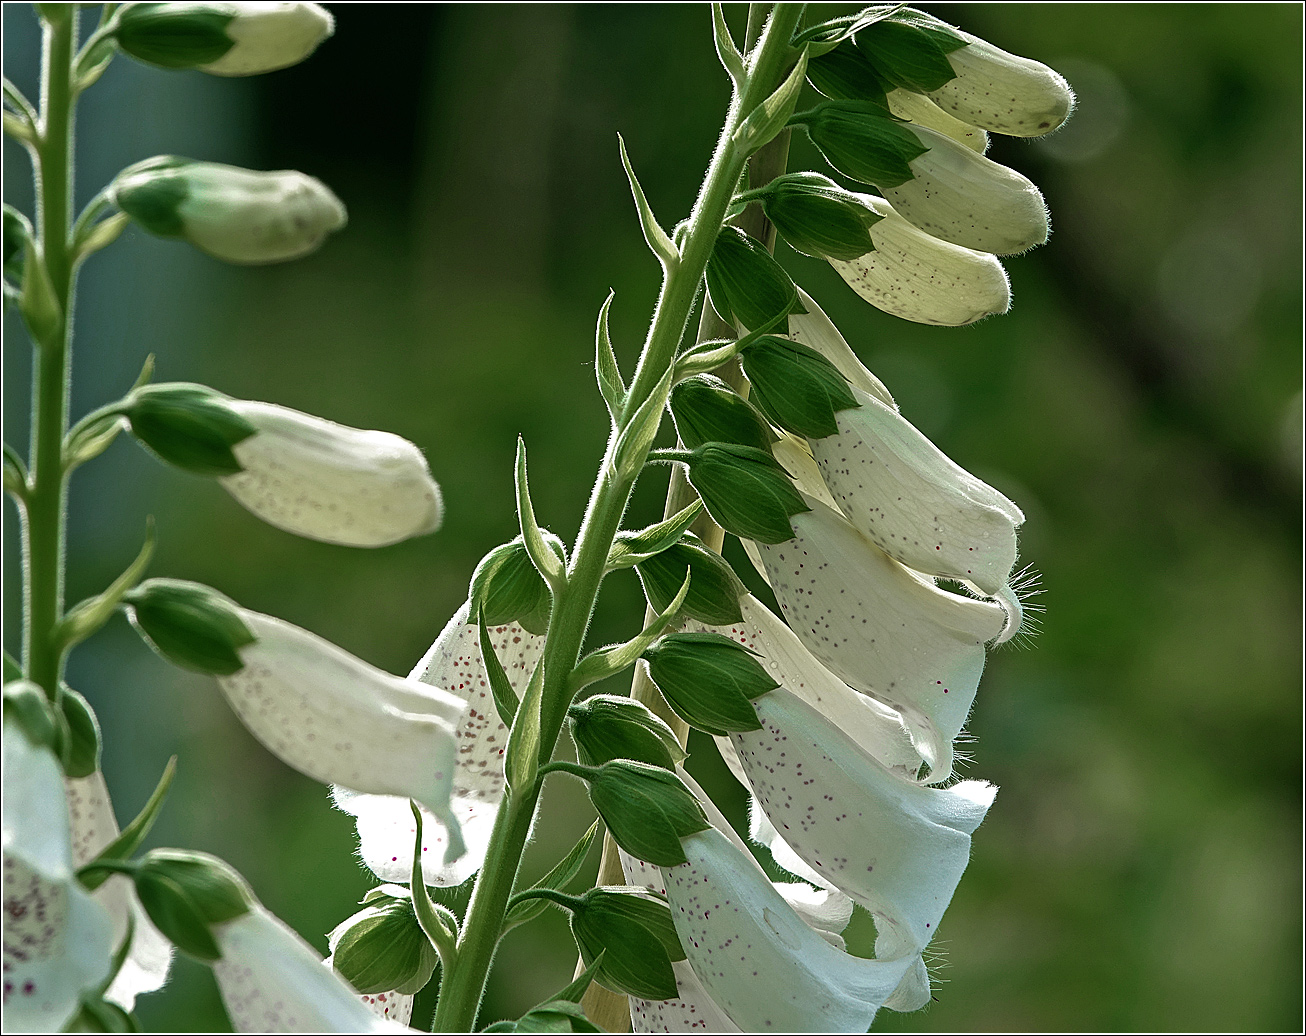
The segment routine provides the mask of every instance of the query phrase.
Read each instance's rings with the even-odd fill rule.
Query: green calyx
[[[122,414],[128,419],[131,434],[165,462],[195,474],[212,477],[232,475],[244,470],[232,451],[235,445],[255,434],[258,429],[227,404],[228,397],[206,386],[188,383],[146,384],[132,391],[123,402]]]
[[[804,127],[812,141],[835,169],[853,179],[885,189],[901,185],[914,177],[909,163],[929,149],[904,124],[896,120],[877,104],[866,101],[831,101],[796,116],[791,121]]]
[[[159,578],[147,580],[123,596],[132,624],[152,648],[168,661],[187,669],[214,675],[230,675],[245,667],[238,650],[256,641],[241,617],[239,606],[216,590],[195,582]]]
[[[782,237],[797,251],[815,258],[851,261],[875,249],[867,231],[883,217],[864,204],[856,195],[845,190],[828,178],[816,173],[791,173],[776,179],[762,192],[760,200],[766,214]]]
[[[856,36],[857,47],[864,53],[881,77],[893,85],[918,93],[928,93],[941,87],[957,76],[946,54],[966,45],[966,41],[936,19],[908,9],[894,16],[880,20],[861,29]]]
[[[635,566],[649,604],[659,611],[666,609],[682,587],[686,568],[690,573],[690,587],[680,607],[680,614],[710,625],[724,625],[740,621],[742,617],[739,600],[746,591],[728,562],[691,534],[686,534],[681,542]]]
[[[673,999],[678,993],[672,962],[685,959],[667,904],[649,894],[646,889],[629,887],[598,887],[590,890],[571,909],[571,927],[584,964],[589,965],[603,955],[594,980],[615,991],[650,1000]]]
[[[773,423],[795,434],[815,439],[837,434],[836,412],[860,406],[842,373],[828,360],[810,347],[776,336],[765,336],[748,348],[741,357],[742,366],[753,388],[752,399]]]
[[[121,171],[111,186],[111,195],[118,208],[149,233],[166,238],[184,237],[185,228],[180,209],[192,191],[184,170],[192,161],[178,156],[160,155],[141,161]]]
[[[775,437],[764,419],[752,405],[721,379],[708,373],[686,379],[675,386],[670,395],[670,407],[680,440],[691,450],[708,442],[723,442],[749,446],[768,452]]]
[[[886,85],[865,53],[849,40],[841,44],[822,56],[810,60],[807,69],[807,79],[819,92],[832,99],[866,101],[875,103],[887,112],[886,91],[893,88]]]
[[[675,633],[664,637],[644,653],[650,675],[670,707],[690,725],[718,736],[734,732],[761,729],[751,700],[779,687],[750,650],[720,633]]]
[[[394,991],[404,994],[415,994],[428,983],[440,956],[420,926],[407,891],[388,886],[387,892],[376,895],[370,893],[364,908],[340,925],[332,935],[339,935],[333,946],[333,966],[360,994]],[[402,891],[402,896],[387,893]]]
[[[243,878],[225,862],[208,854],[174,849],[157,849],[148,853],[136,867],[134,878],[138,898],[154,925],[178,947],[195,957],[208,961],[219,959],[221,954],[210,927],[233,919],[249,911],[256,901]]]
[[[693,450],[688,461],[688,479],[700,496],[713,520],[725,530],[740,537],[767,543],[779,543],[794,537],[789,518],[809,509],[782,466],[768,453],[752,447],[710,442]]]
[[[787,318],[790,313],[804,313],[794,283],[761,243],[736,228],[727,226],[719,234],[706,270],[706,282],[712,306],[725,322],[733,324],[737,321],[750,330],[777,329],[782,333],[787,332]]]
[[[520,537],[495,548],[480,561],[472,577],[469,592],[472,616],[483,614],[487,626],[494,626],[516,622],[531,634],[542,635],[547,632],[552,599],[550,587],[535,567]],[[563,556],[561,539],[543,530],[544,539],[559,557]]]
[[[608,695],[596,695],[570,706],[568,713],[572,735],[581,762],[586,765],[597,766],[615,759],[629,759],[670,770],[687,756],[674,732],[643,704],[628,697]]]
[[[225,31],[234,17],[214,6],[201,3],[135,3],[126,5],[117,17],[114,34],[121,49],[134,58],[163,68],[188,69],[212,63],[225,55],[235,44]]]

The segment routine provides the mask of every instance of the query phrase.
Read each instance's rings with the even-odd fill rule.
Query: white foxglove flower
[[[1047,241],[1050,221],[1043,198],[1037,187],[1020,173],[987,159],[949,137],[928,128],[907,123],[902,127],[914,135],[927,150],[909,163],[913,178],[896,186],[883,188],[883,195],[897,213],[918,228],[939,239],[971,249],[998,254],[1020,253]]]
[[[324,1032],[337,1033],[370,1032],[412,1032],[405,1024],[380,1017],[361,1001],[358,994],[332,970],[324,967],[321,957],[299,936],[259,904],[254,904],[247,912],[229,921],[213,925],[211,930],[222,956],[211,966],[230,1019],[236,1031],[256,1033]]]
[[[392,433],[351,428],[269,403],[231,399],[227,405],[256,428],[255,434],[233,445],[232,452],[245,470],[219,479],[225,488],[240,503],[267,523],[308,538],[351,546],[379,547],[436,530],[442,521],[442,498],[421,451],[412,443]]]
[[[108,976],[114,949],[114,925],[109,913],[82,888],[74,874],[68,805],[61,767],[49,749],[34,746],[14,721],[3,724],[3,1002],[5,1031],[44,1032],[61,1030],[80,1009],[80,995],[101,985]]]
[[[988,133],[976,126],[958,119],[941,108],[927,97],[899,87],[888,92],[886,98],[889,109],[893,115],[941,133],[965,145],[979,154],[985,154],[989,144]]]
[[[456,750],[450,810],[459,823],[468,849],[465,855],[448,864],[442,863],[445,834],[440,824],[423,822],[423,871],[427,885],[452,886],[460,884],[481,868],[504,789],[503,757],[510,731],[499,719],[481,655],[478,625],[469,622],[469,605],[464,603],[408,677],[439,688],[460,700],[461,710],[455,724]],[[336,788],[334,794],[336,806],[356,817],[362,860],[380,880],[406,884],[411,878],[416,826],[407,799],[378,795],[358,795]],[[493,646],[516,693],[521,697],[543,649],[544,638],[527,632],[515,623],[489,628]]]
[[[894,409],[854,387],[853,392],[860,406],[836,413],[839,434],[809,441],[812,454],[837,505],[854,527],[887,554],[915,571],[973,583],[987,596],[995,595],[1007,584],[1017,556],[1017,529],[1025,517],[1013,502],[957,465]]]
[[[320,180],[295,170],[256,171],[215,163],[191,161],[173,156],[157,156],[127,168],[114,180],[109,192],[112,201],[147,231],[158,236],[181,238],[214,257],[235,264],[265,264],[300,258],[318,249],[328,235],[344,227],[348,218],[343,204]]]
[[[842,515],[809,496],[810,511],[792,516],[795,538],[776,545],[756,544],[770,584],[792,629],[814,656],[843,681],[899,711],[918,751],[930,768],[930,782],[942,781],[952,773],[953,741],[965,723],[984,665],[986,644],[1001,635],[1008,622],[1007,611],[998,604],[966,598],[940,590],[930,580],[903,567],[860,534]]]
[[[868,230],[875,249],[849,261],[830,259],[831,265],[865,301],[892,315],[915,322],[943,326],[961,326],[991,315],[1004,313],[1010,308],[1010,285],[1002,264],[991,254],[949,243],[921,230],[903,218],[886,202],[868,195],[858,195],[863,204],[883,217]]]
[[[969,124],[1003,134],[1025,137],[1041,136],[1057,129],[1067,120],[1074,106],[1074,95],[1065,79],[1058,73],[1040,62],[1008,53],[986,41],[950,26],[948,30],[966,41],[967,45],[946,54],[957,76],[928,95],[937,105]]]
[[[444,856],[450,862],[464,851],[450,803],[455,771],[456,727],[465,702],[448,692],[381,671],[319,637],[274,617],[240,609],[239,616],[255,640],[237,649],[243,668],[216,678],[233,709],[248,728],[271,751],[289,765],[315,779],[356,791],[414,798],[440,821],[449,835]]]
[[[125,52],[144,61],[169,68],[195,68],[214,75],[241,76],[260,74],[292,66],[306,59],[334,30],[334,21],[329,12],[316,3],[288,2],[232,2],[228,0],[199,0],[195,2],[126,4],[114,22],[117,40]]]
[[[798,288],[799,300],[807,312],[802,314],[791,314],[788,319],[789,336],[792,340],[819,352],[840,371],[852,386],[871,394],[887,405],[894,406],[894,401],[888,390],[876,376],[863,365],[831,320],[802,288]]]
[[[131,922],[132,944],[120,970],[104,994],[105,999],[119,1005],[128,1012],[133,1010],[137,995],[158,990],[166,983],[172,959],[172,944],[153,924],[139,904],[130,879],[122,875],[111,875],[91,896],[108,911],[113,923],[113,943],[120,944]],[[118,836],[120,832],[103,775],[99,770],[83,778],[66,778],[65,783],[71,829],[72,860],[75,869],[87,864]]]

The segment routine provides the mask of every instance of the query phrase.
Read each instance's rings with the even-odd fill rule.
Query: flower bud
[[[907,123],[904,128],[922,144],[922,152],[910,162],[912,178],[897,184],[879,184],[886,199],[901,216],[930,235],[963,247],[999,254],[1015,254],[1044,243],[1049,234],[1049,216],[1039,189],[1023,175],[988,159],[941,133]]]
[[[182,238],[216,258],[236,264],[264,264],[299,258],[316,250],[329,234],[342,228],[348,219],[343,204],[321,181],[295,170],[263,172],[169,156],[158,156],[129,167],[119,174],[109,189],[112,200],[145,230],[160,237]]]
[[[517,538],[494,549],[481,560],[472,576],[469,592],[470,614],[474,619],[483,615],[485,623],[490,627],[517,622],[530,633],[541,635],[547,632],[552,601],[552,595],[547,583],[535,568],[521,539]],[[559,541],[553,534],[545,532],[546,541]]]
[[[334,968],[362,995],[394,991],[404,995],[415,994],[427,984],[439,959],[438,954],[423,931],[416,917],[411,899],[405,890],[395,890],[404,892],[403,896],[379,895],[369,899],[365,908],[341,923],[327,936]]]
[[[709,442],[723,442],[750,446],[763,451],[769,451],[773,435],[762,415],[746,400],[715,375],[702,374],[688,378],[677,384],[670,394],[669,404],[680,440],[686,446],[692,449]]]
[[[752,447],[710,442],[695,449],[688,463],[688,479],[700,496],[713,520],[725,530],[740,537],[768,543],[777,543],[793,538],[790,517],[805,510],[806,506],[783,469],[770,454]]]
[[[639,702],[626,696],[596,695],[569,706],[568,713],[572,735],[581,763],[588,765],[598,765],[619,758],[629,759],[668,769],[685,758],[685,752],[667,724]]]
[[[885,217],[869,231],[875,249],[851,261],[830,260],[832,266],[862,299],[889,314],[915,322],[945,326],[957,326],[971,323],[990,315],[1006,312],[1010,305],[1010,288],[1005,269],[993,255],[951,244],[914,227],[883,200],[862,194],[863,202]]]
[[[765,214],[792,248],[804,254],[818,258],[851,260],[871,250],[871,239],[866,231],[883,217],[862,202],[860,196],[844,190],[828,178],[816,173],[795,173],[782,176],[773,181],[761,199]]]
[[[764,336],[745,349],[741,359],[743,369],[753,388],[753,397],[757,405],[774,424],[796,434],[817,438],[834,434],[837,430],[836,414],[842,410],[858,406],[847,380],[832,362],[810,347],[778,336]]]
[[[308,57],[335,30],[332,16],[318,4],[282,2],[187,2],[179,3],[134,3],[126,5],[116,18],[114,35],[123,52],[148,63],[172,69],[196,69],[223,77],[255,75],[295,65]]]
[[[787,332],[782,319],[792,312],[801,312],[794,283],[761,243],[736,228],[726,226],[719,234],[706,270],[706,283],[712,306],[725,322],[733,324],[737,322],[752,331],[775,324],[781,333]]]

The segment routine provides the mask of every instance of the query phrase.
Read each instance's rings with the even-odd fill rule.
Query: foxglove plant
[[[520,536],[488,553],[472,575],[468,597],[406,679],[380,671],[309,632],[240,606],[210,586],[145,576],[154,540],[105,592],[66,609],[62,600],[66,478],[125,431],[166,464],[219,482],[242,506],[280,530],[349,547],[380,547],[436,530],[444,506],[421,449],[408,441],[188,383],[152,383],[152,364],[122,398],[65,427],[76,268],[131,222],[235,264],[277,263],[311,253],[346,222],[343,205],[316,178],[159,156],[129,166],[73,220],[73,106],[119,52],[161,68],[249,76],[303,61],[334,27],[317,4],[111,4],[79,50],[76,6],[37,4],[45,38],[40,111],[5,81],[5,131],[30,149],[41,203],[35,221],[5,207],[5,300],[18,306],[36,351],[30,462],[5,447],[5,486],[23,518],[25,610],[22,660],[5,659],[5,1006],[23,1029],[131,1028],[134,997],[165,982],[172,946],[211,965],[232,1022],[241,1031],[405,1031],[419,990],[438,981],[434,1031],[472,1031],[500,937],[552,906],[568,914],[579,957],[577,980],[522,1016],[486,1031],[714,1030],[865,1031],[880,1009],[915,1011],[931,998],[925,958],[997,789],[981,780],[947,783],[989,649],[1020,630],[1023,606],[1013,584],[1020,508],[954,463],[917,430],[823,311],[772,256],[775,231],[798,252],[829,261],[861,298],[902,319],[954,327],[1007,311],[1011,288],[997,255],[1023,251],[1048,237],[1042,194],[1024,177],[983,157],[990,132],[1037,136],[1065,121],[1074,100],[1059,75],[910,9],[888,4],[804,28],[801,5],[752,5],[743,49],[713,4],[713,42],[734,90],[724,126],[690,217],[668,235],[645,199],[623,141],[619,148],[643,234],[664,273],[646,342],[628,382],[607,333],[611,296],[598,316],[595,371],[612,429],[577,540],[569,546],[542,528],[531,501],[525,446],[519,440],[515,479]],[[120,832],[98,767],[100,733],[91,707],[61,680],[66,654],[120,611],[165,660],[209,675],[250,732],[284,763],[331,787],[335,803],[356,819],[362,860],[381,882],[330,935],[327,962],[263,907],[241,877],[219,859],[180,849],[138,851],[169,790],[171,765],[142,813]],[[583,780],[600,820],[546,876],[520,889],[517,873],[549,774]],[[774,882],[683,766],[690,727],[706,732],[753,799],[752,840],[797,880]],[[623,643],[583,651],[602,581],[634,568],[650,605],[644,629]],[[673,466],[664,520],[639,530],[622,528],[635,481],[657,464]],[[720,552],[726,534],[737,536],[777,598],[783,618],[748,592]],[[790,128],[803,127],[836,173],[880,195],[786,166]],[[848,954],[841,935],[856,903],[871,914],[878,932],[873,960]],[[428,887],[475,883],[463,917],[432,901]],[[599,883],[569,892],[604,826]],[[588,694],[589,687],[634,667],[630,696]],[[564,726],[577,746],[578,762],[554,757]],[[668,409],[680,441],[653,449]],[[806,83],[819,91],[813,107],[797,110]],[[700,298],[698,337],[683,341]]]

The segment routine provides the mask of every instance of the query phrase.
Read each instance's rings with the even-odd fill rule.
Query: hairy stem
[[[666,272],[647,338],[631,384],[626,412],[633,415],[651,394],[671,364],[689,319],[707,264],[747,157],[730,138],[744,115],[754,109],[778,85],[790,55],[789,41],[801,15],[801,4],[778,4],[755,50],[743,94],[732,106],[691,215],[680,258]],[[540,758],[550,758],[570,704],[566,680],[578,660],[611,549],[636,479],[617,477],[609,460],[620,433],[614,431],[595,484],[562,587],[556,593],[544,652]],[[456,964],[443,982],[433,1025],[434,1031],[470,1031],[474,1023],[539,795],[540,779],[530,789],[509,795],[495,823],[484,868],[477,881],[466,916]]]

